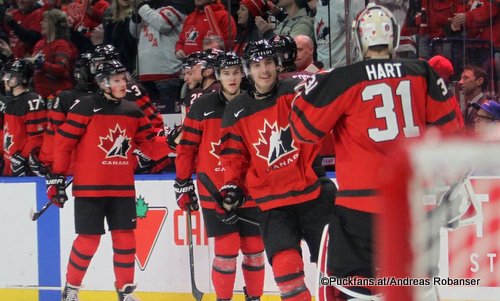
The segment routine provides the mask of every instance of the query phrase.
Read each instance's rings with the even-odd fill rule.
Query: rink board
[[[0,249],[0,301],[59,301],[61,287],[64,283],[64,275],[71,245],[74,238],[73,211],[73,202],[69,201],[64,209],[50,208],[36,223],[29,219],[30,208],[41,208],[46,201],[44,180],[29,177],[24,179],[8,178],[0,178],[0,195],[3,201],[4,215],[0,230],[3,245]],[[174,175],[170,174],[137,176],[136,181],[137,194],[147,205],[146,218],[139,220],[136,234],[138,243],[136,262],[136,279],[139,295],[143,301],[170,300],[192,300],[190,282],[185,213],[177,208],[172,187]],[[100,300],[98,301],[116,300],[116,294],[112,291],[114,280],[110,234],[106,234],[102,239],[97,253],[94,257],[86,275],[81,296],[82,301]],[[193,215],[193,225],[196,281],[199,289],[208,295],[207,300],[216,300],[211,283],[212,241],[207,240],[201,214]],[[500,287],[440,287],[441,296],[445,299],[462,300],[500,300]],[[265,296],[264,300],[279,300],[277,287],[274,283],[270,266],[266,263]],[[305,267],[306,279],[309,288],[314,289],[315,266],[308,263]],[[237,273],[235,300],[243,300],[241,292],[244,284],[241,273]],[[447,256],[446,243],[444,244],[442,257],[446,262]],[[495,262],[491,277],[499,275]],[[442,264],[443,276],[448,274],[446,263]],[[304,257],[309,259],[308,248],[304,248]]]

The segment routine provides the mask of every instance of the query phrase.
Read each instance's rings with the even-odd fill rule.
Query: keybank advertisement
[[[66,266],[74,235],[72,195],[62,210],[52,206],[35,222],[29,218],[30,209],[39,210],[46,203],[45,184],[42,178],[28,177],[24,178],[0,178],[0,192],[3,208],[3,215],[0,230],[3,245],[0,249],[0,301],[45,301],[60,300],[60,289],[64,283]],[[137,246],[136,265],[136,278],[138,295],[144,300],[192,300],[190,281],[186,214],[178,209],[173,191],[173,174],[136,176],[136,206],[138,217],[136,233]],[[480,286],[472,287],[439,287],[442,298],[451,297],[455,300],[500,300],[500,290],[498,286],[498,231],[499,223],[489,222],[482,239],[472,235],[467,236],[488,241],[488,249],[473,249],[471,254],[459,254],[449,258],[447,251],[448,237],[452,244],[461,234],[474,229],[459,230],[442,240],[441,271],[444,277],[485,277]],[[82,301],[91,300],[116,300],[116,295],[112,292],[114,285],[111,238],[107,233],[103,238],[84,279],[82,293],[89,291],[109,292],[99,297],[81,297]],[[196,211],[192,218],[195,261],[195,275],[198,288],[205,293],[214,293],[211,283],[211,264],[213,256],[213,243],[206,236],[201,214]],[[271,300],[277,300],[278,291],[273,279],[271,267],[266,262],[265,294],[274,296]],[[484,210],[498,215],[499,198],[491,199],[484,191],[480,191]],[[314,292],[316,288],[316,266],[307,262],[305,269],[307,285]],[[448,260],[468,261],[465,271],[448,270]],[[238,269],[235,290],[240,293],[244,285],[239,264]],[[303,258],[309,258],[307,247],[303,246]],[[162,295],[146,295],[150,292]]]

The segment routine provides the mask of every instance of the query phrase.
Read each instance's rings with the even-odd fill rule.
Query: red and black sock
[[[111,232],[113,249],[113,263],[116,282],[115,284],[118,289],[122,289],[125,284],[130,284],[134,282],[135,263],[136,245],[135,236],[133,230],[113,230]]]
[[[242,271],[246,287],[246,292],[249,297],[258,297],[262,296],[265,276],[265,264],[264,247],[262,239],[260,235],[257,236],[241,237],[241,249],[243,254]]]
[[[73,286],[81,286],[81,284],[85,275],[89,265],[99,245],[100,241],[101,235],[89,235],[79,234],[74,241],[70,255],[68,264],[67,268],[66,279],[67,283]]]

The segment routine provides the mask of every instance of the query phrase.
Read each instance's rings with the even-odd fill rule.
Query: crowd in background
[[[348,65],[361,59],[351,35],[351,22],[369,1],[384,5],[392,11],[400,28],[400,44],[395,53],[396,57],[428,59],[457,95],[466,123],[472,124],[474,119],[467,114],[473,103],[480,104],[488,100],[496,100],[500,83],[497,76],[500,72],[500,0],[402,0],[398,1],[290,0],[269,1],[259,0],[78,0],[16,0],[3,2],[0,7],[0,58],[2,66],[13,59],[22,59],[30,63],[34,71],[30,87],[45,100],[54,98],[59,92],[74,88],[76,82],[73,77],[75,62],[80,54],[91,52],[99,45],[110,44],[114,46],[121,61],[148,95],[151,102],[160,114],[181,113],[193,100],[196,95],[217,89],[216,77],[206,73],[208,69],[201,72],[198,80],[193,80],[194,69],[182,67],[191,54],[208,49],[220,49],[241,54],[249,42],[281,36],[292,36],[298,50],[294,57],[296,70],[313,72]],[[480,94],[470,95],[466,83],[473,80],[479,81]],[[179,138],[175,135],[167,139],[172,141]],[[192,93],[200,88],[200,93]]]

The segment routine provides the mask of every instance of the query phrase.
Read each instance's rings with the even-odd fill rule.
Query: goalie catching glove
[[[60,208],[64,208],[64,204],[68,199],[66,193],[65,176],[59,175],[48,174],[46,178],[47,194],[48,198],[52,201],[53,204]]]
[[[176,178],[174,185],[174,191],[176,196],[176,200],[178,205],[181,210],[187,211],[189,205],[191,210],[199,210],[198,199],[195,191],[195,187],[193,182],[191,178],[185,179],[180,179]]]

